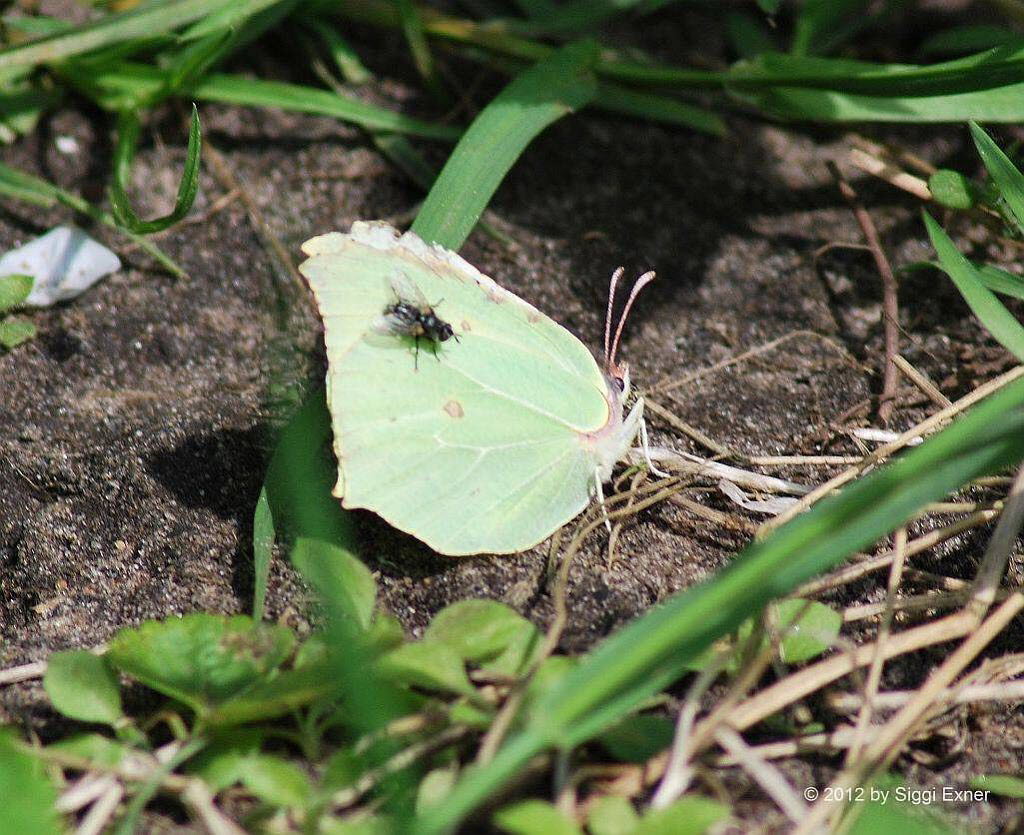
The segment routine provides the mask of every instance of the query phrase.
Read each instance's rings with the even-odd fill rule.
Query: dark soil
[[[72,303],[32,315],[41,336],[0,359],[0,622],[3,667],[43,659],[54,650],[93,646],[144,620],[198,611],[238,613],[252,608],[251,520],[268,453],[288,408],[323,373],[319,332],[303,291],[273,260],[239,199],[210,210],[224,192],[207,168],[193,218],[156,240],[191,276],[174,280],[104,227],[90,230],[121,254],[126,267]],[[703,378],[661,402],[704,433],[741,451],[763,455],[855,451],[835,429],[849,412],[878,391],[881,338],[880,285],[867,252],[835,249],[816,260],[815,251],[829,242],[860,242],[860,233],[824,164],[844,157],[845,131],[810,131],[733,117],[725,140],[588,113],[562,120],[531,146],[492,201],[493,222],[514,246],[475,231],[461,254],[598,348],[608,275],[621,263],[631,275],[652,267],[660,277],[638,304],[622,349],[638,387],[693,371],[795,331],[813,331],[751,361]],[[376,154],[360,132],[326,119],[212,106],[201,109],[205,130],[295,261],[305,238],[363,219],[409,217],[422,196]],[[639,515],[623,534],[614,563],[607,566],[604,533],[594,534],[572,571],[564,651],[579,652],[666,597],[712,576],[746,543],[749,534],[718,528],[669,503]],[[363,557],[377,574],[384,606],[415,636],[438,610],[456,600],[481,596],[507,601],[543,627],[552,614],[543,582],[546,548],[510,557],[443,559],[366,513],[358,516]],[[901,300],[905,355],[954,398],[1010,363],[988,340],[944,278],[930,271],[908,277]],[[112,125],[96,112],[71,105],[0,158],[100,200]],[[1024,718],[1019,707],[972,713],[959,723],[960,754],[931,767],[908,765],[918,785],[962,785],[973,775],[1024,769]],[[932,257],[912,198],[849,170],[896,265]],[[141,152],[135,176],[140,206],[151,216],[169,209],[184,155],[179,118],[170,112],[156,127],[158,141]],[[900,142],[931,161],[971,160],[964,128],[871,129],[872,135]],[[277,560],[268,591],[269,616],[304,628],[309,597],[290,566]],[[0,209],[0,249],[10,248],[69,218],[11,203]],[[0,690],[0,721],[38,724],[49,719],[39,685]],[[988,832],[1013,820],[1020,806],[996,802],[962,809],[964,816]],[[429,107],[410,88],[393,81],[365,93],[412,109]],[[888,666],[903,687],[928,674],[924,665],[894,662]],[[975,535],[955,550],[966,577],[985,540]],[[653,420],[656,442],[705,453]],[[897,429],[921,418],[920,404],[905,400],[894,412]],[[690,496],[728,513],[740,513],[711,489]],[[78,153],[61,155],[53,140],[67,134],[79,140]],[[792,764],[807,778],[822,779],[829,766]],[[787,477],[817,482],[828,472],[793,470]],[[877,584],[854,589],[876,600]]]

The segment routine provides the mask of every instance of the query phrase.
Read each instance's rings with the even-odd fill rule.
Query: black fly
[[[401,273],[395,273],[389,280],[394,299],[385,307],[381,316],[374,322],[373,329],[377,332],[414,338],[415,351],[414,367],[418,370],[418,358],[420,339],[430,341],[435,358],[437,354],[437,344],[454,337],[458,343],[458,338],[450,324],[437,316],[432,305],[427,301],[418,288],[408,277]]]

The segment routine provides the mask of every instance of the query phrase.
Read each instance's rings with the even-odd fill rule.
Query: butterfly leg
[[[418,372],[418,365],[419,343],[420,338],[418,334],[414,338],[414,370]]]
[[[661,470],[655,465],[650,456],[647,428],[644,420],[641,416],[640,421],[640,433],[642,449],[645,461],[650,472],[661,478],[669,478],[670,474]]]
[[[613,529],[606,508],[602,484],[601,467],[595,467],[594,475],[595,477],[595,491],[597,500],[601,507],[604,517],[604,524],[610,535]]]

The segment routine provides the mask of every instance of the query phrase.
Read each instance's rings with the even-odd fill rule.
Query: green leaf
[[[275,538],[274,522],[267,495],[266,487],[262,486],[253,516],[253,554],[254,576],[253,603],[253,619],[258,622],[263,620],[267,588]]]
[[[674,736],[674,722],[666,717],[650,715],[630,715],[599,735],[596,739],[615,759],[621,762],[644,763],[670,746]]]
[[[535,626],[508,606],[498,601],[479,599],[459,601],[448,606],[436,615],[426,629],[423,636],[424,640],[434,641],[446,644],[465,660],[478,663],[496,658],[517,641],[539,635]]]
[[[636,828],[640,819],[629,800],[623,796],[615,795],[606,795],[599,798],[590,805],[587,818],[587,829],[590,835],[632,835]]]
[[[320,540],[301,538],[296,541],[291,557],[296,568],[335,612],[351,619],[364,631],[370,626],[376,601],[376,584],[371,572],[360,560],[343,548]]]
[[[935,200],[945,206],[956,209],[968,209],[975,205],[975,188],[969,179],[959,172],[948,169],[941,169],[929,176],[928,186]]]
[[[550,803],[535,799],[518,802],[498,810],[493,816],[493,823],[499,829],[512,835],[583,835],[582,831],[575,823],[568,819]]]
[[[278,673],[269,679],[257,681],[238,694],[227,698],[205,714],[206,721],[210,726],[224,727],[277,717],[308,705],[331,694],[337,688],[322,665],[295,670],[288,670]]]
[[[130,178],[131,163],[135,153],[140,125],[138,114],[134,111],[124,111],[119,115],[118,130],[118,141],[114,156],[114,178],[109,192],[113,216],[126,228],[136,234],[150,234],[165,230],[185,217],[193,205],[197,193],[201,146],[201,131],[197,108],[193,103],[186,160],[174,208],[167,215],[148,221],[142,221],[131,207],[126,191]]]
[[[95,722],[116,725],[124,718],[117,677],[105,658],[86,651],[67,651],[55,653],[49,657],[43,683],[46,691],[55,708],[66,716],[84,722]]]
[[[120,631],[109,645],[108,658],[115,667],[152,688],[191,707],[201,717],[205,717],[220,706],[236,698],[270,675],[290,654],[295,642],[293,634],[286,628],[268,624],[256,624],[246,616],[228,617],[193,613],[182,618],[147,622],[138,628]]]
[[[243,761],[258,753],[267,733],[263,728],[239,727],[215,736],[207,747],[196,755],[187,765],[188,773],[201,778],[211,791],[216,794],[240,781]]]
[[[35,835],[55,835],[61,831],[55,809],[57,794],[41,763],[18,747],[12,732],[6,729],[0,729],[0,795],[3,799],[3,829],[11,833],[31,833]]]
[[[429,690],[475,696],[475,690],[470,683],[461,657],[447,645],[433,641],[421,641],[402,645],[384,654],[377,662],[377,669],[380,676],[386,680],[397,684],[422,688]]]
[[[31,292],[35,280],[32,276],[21,274],[13,274],[0,277],[0,313],[22,304]]]
[[[831,648],[838,637],[842,624],[842,615],[823,603],[795,598],[782,601],[769,607],[771,618],[775,625],[775,630],[781,635],[780,650],[781,660],[787,663],[800,663],[820,655]]]
[[[632,835],[701,835],[706,832],[715,824],[726,819],[729,815],[729,809],[720,803],[698,795],[689,795],[682,798],[667,808],[650,812],[642,818]]]
[[[1024,177],[1009,158],[992,140],[978,124],[971,122],[970,129],[980,157],[993,181],[1008,206],[1020,232],[1024,232]]]
[[[960,253],[941,227],[928,213],[923,212],[924,221],[942,268],[953,281],[972,310],[984,326],[996,340],[1024,362],[1024,329],[1007,309],[984,284],[973,265]]]
[[[471,124],[453,151],[430,191],[412,227],[426,242],[434,242],[453,250],[458,250],[471,231],[505,175],[530,142],[549,124],[592,101],[598,89],[591,70],[598,54],[596,44],[584,42],[566,46],[520,75],[490,102]]]
[[[293,763],[271,755],[253,754],[242,759],[238,765],[238,778],[256,797],[274,806],[297,808],[303,808],[308,804],[311,793],[311,787],[308,775]]]
[[[994,775],[981,775],[974,778],[970,781],[970,786],[974,789],[991,792],[997,795],[1020,799],[1024,799],[1024,778],[1007,774],[996,774]]]
[[[35,325],[22,319],[7,319],[0,322],[0,347],[10,350],[34,337],[37,331]]]
[[[133,747],[98,733],[72,734],[49,745],[46,749],[90,761],[100,768],[115,769],[136,751]]]

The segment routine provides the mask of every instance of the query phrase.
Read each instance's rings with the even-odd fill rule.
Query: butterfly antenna
[[[606,345],[606,357],[608,368],[611,369],[615,367],[615,360],[623,329],[633,304],[642,289],[656,277],[655,271],[650,271],[640,276],[634,284],[619,320],[609,354]]]
[[[610,361],[610,356],[609,354],[612,318],[617,284],[625,269],[620,266],[614,272],[610,281],[609,296],[606,315],[604,338],[604,351],[605,365],[609,367]]]

